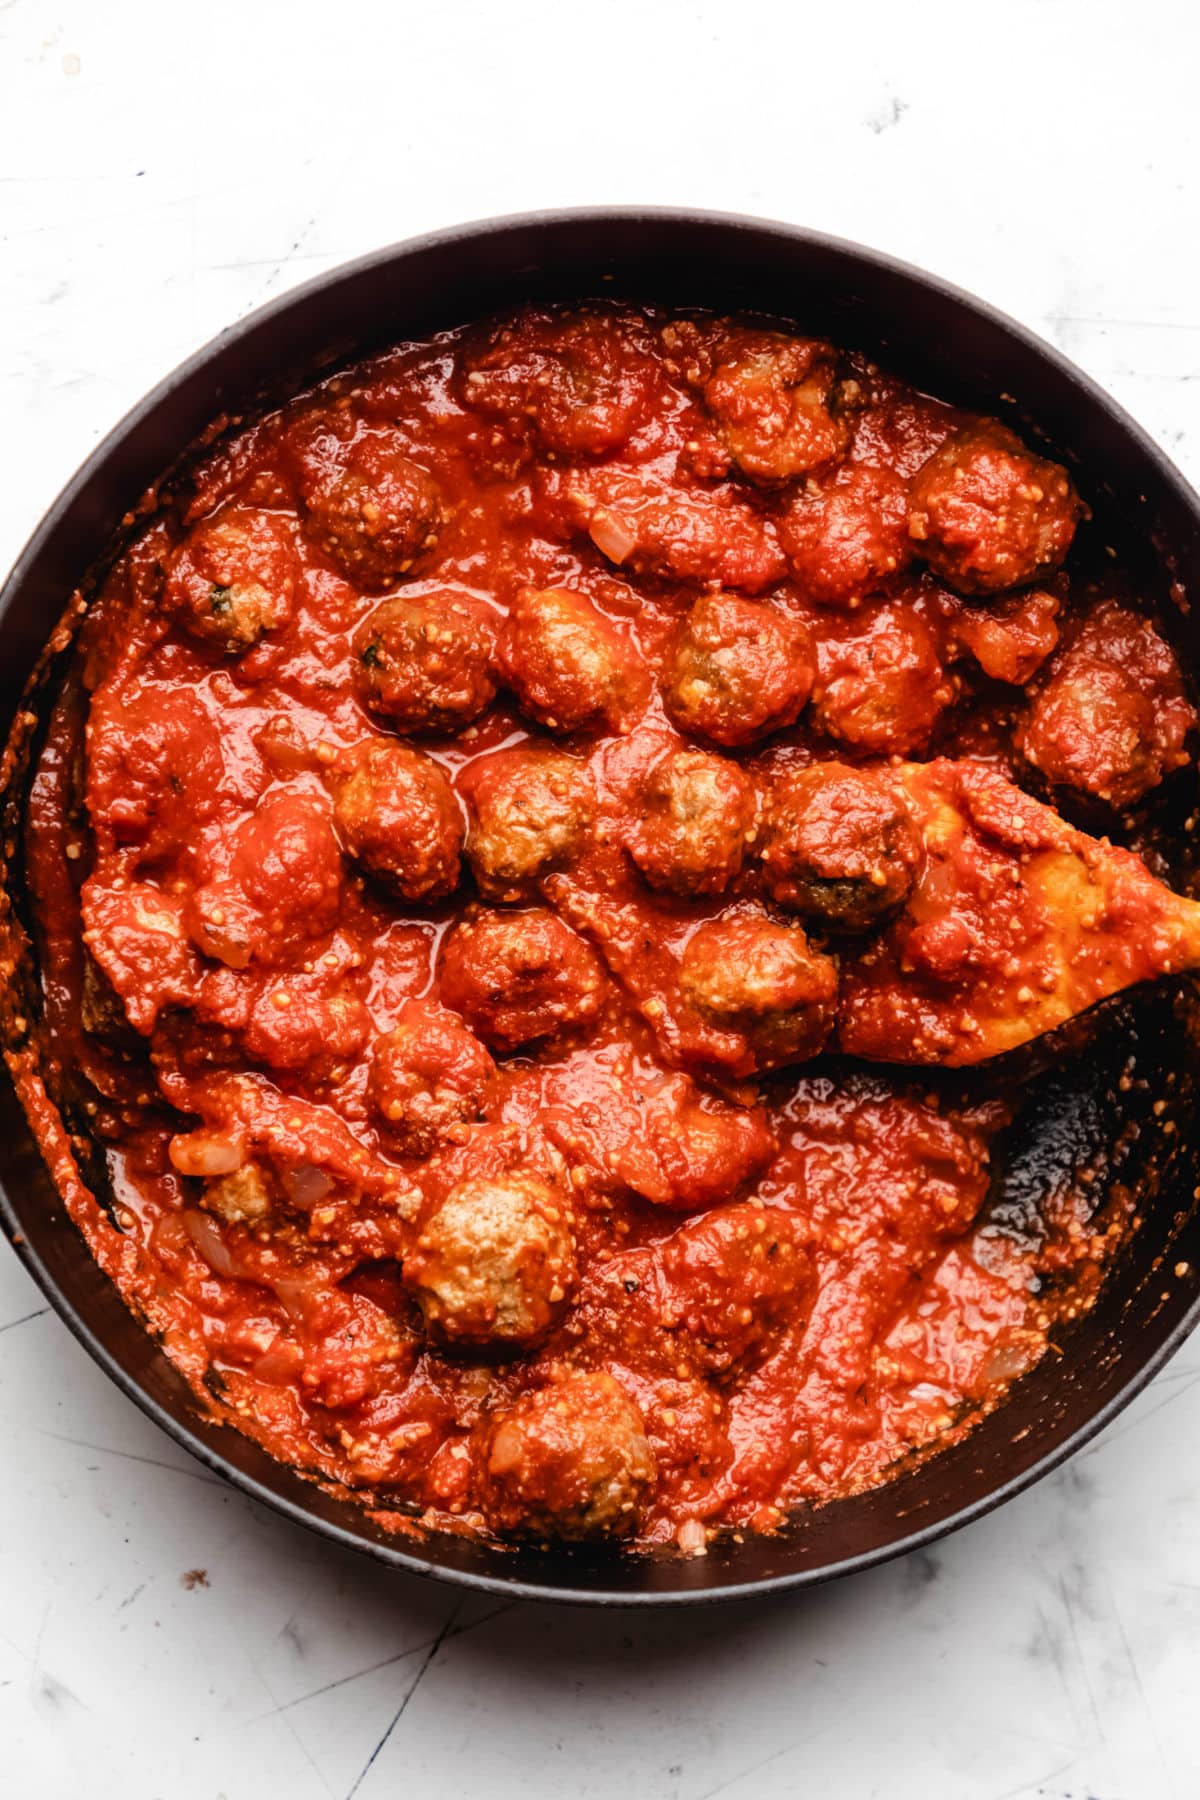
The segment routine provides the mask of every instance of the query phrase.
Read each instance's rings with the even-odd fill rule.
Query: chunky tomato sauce
[[[1084,1305],[1125,1216],[1059,1200],[1025,1235],[991,1221],[988,1182],[1016,1101],[941,1076],[1025,1043],[1138,980],[1200,960],[1200,910],[1156,881],[1137,857],[1063,819],[1056,802],[1101,833],[1187,762],[1194,716],[1170,648],[1137,603],[1063,572],[1084,507],[1066,474],[1002,428],[910,391],[855,355],[773,326],[599,306],[537,312],[389,350],[254,423],[229,422],[152,504],[89,607],[31,782],[24,848],[42,978],[38,1076],[19,1064],[54,1169],[97,1256],[208,1406],[299,1468],[391,1516],[480,1534],[618,1538],[699,1552],[714,1529],[774,1529],[794,1507],[860,1491],[971,1424],[1044,1349],[1053,1313],[1042,1279],[1056,1270],[1062,1305]],[[79,1157],[100,1146],[114,1202],[94,1204],[36,1084],[44,1077]]]

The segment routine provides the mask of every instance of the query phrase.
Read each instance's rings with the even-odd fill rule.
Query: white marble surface
[[[863,0],[814,22],[806,5],[458,0],[427,8],[380,0],[173,7],[156,0],[0,0],[0,375],[3,379],[1,562],[6,564],[77,461],[148,385],[225,323],[305,277],[357,252],[445,222],[533,206],[614,201],[699,203],[807,222],[913,258],[990,297],[1067,350],[1123,400],[1194,476],[1200,476],[1199,168],[1194,87],[1200,17],[1190,0],[1007,0],[1003,6]],[[851,1800],[1189,1800],[1200,1791],[1196,1682],[1200,1632],[1200,1343],[1188,1348],[1094,1447],[1038,1489],[929,1553],[794,1600],[651,1618],[498,1604],[382,1573],[253,1507],[193,1464],[109,1386],[54,1318],[7,1249],[0,1253],[0,1790],[18,1800],[380,1800],[392,1794],[766,1800],[808,1792]]]

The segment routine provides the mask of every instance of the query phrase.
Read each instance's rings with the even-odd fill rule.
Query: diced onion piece
[[[257,1379],[272,1383],[281,1383],[293,1379],[303,1365],[304,1357],[300,1346],[280,1332],[271,1345],[253,1364],[251,1372]]]
[[[507,1421],[498,1427],[493,1436],[488,1467],[492,1475],[504,1475],[519,1467],[524,1457],[524,1445],[519,1431],[513,1428]]]
[[[173,1137],[169,1146],[170,1159],[177,1172],[184,1176],[210,1178],[231,1174],[240,1169],[245,1163],[245,1141],[241,1135],[228,1132],[203,1129]]]
[[[280,1172],[279,1180],[289,1200],[301,1210],[307,1210],[324,1198],[334,1186],[333,1178],[324,1170],[310,1164],[304,1164]]]
[[[979,1380],[988,1384],[995,1382],[1012,1380],[1024,1373],[1035,1359],[1029,1345],[1018,1342],[996,1345],[985,1356],[979,1368]]]
[[[636,547],[637,541],[635,536],[621,520],[605,509],[601,508],[594,512],[589,522],[588,529],[591,539],[604,555],[619,566]]]
[[[707,1533],[702,1521],[695,1519],[689,1519],[681,1523],[676,1532],[676,1540],[681,1551],[685,1555],[692,1557],[704,1556],[707,1551]]]
[[[302,1268],[272,1276],[270,1286],[293,1320],[302,1324],[329,1291],[329,1276],[323,1267],[308,1271]]]
[[[197,1250],[214,1273],[229,1278],[238,1278],[239,1271],[233,1256],[224,1241],[220,1228],[214,1219],[206,1213],[188,1210],[183,1213],[184,1228]]]
[[[278,714],[272,717],[258,734],[256,740],[257,747],[276,772],[293,773],[310,769],[313,762],[313,746],[295,723],[284,715]]]

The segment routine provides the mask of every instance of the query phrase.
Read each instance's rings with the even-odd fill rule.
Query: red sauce
[[[95,1253],[210,1408],[304,1471],[436,1527],[703,1545],[703,1528],[773,1529],[792,1507],[861,1490],[971,1424],[1043,1350],[1050,1316],[1035,1295],[1048,1244],[991,1228],[985,1198],[1006,1102],[956,1106],[920,1081],[813,1059],[842,1042],[885,1060],[969,1060],[1009,1044],[1031,972],[1052,969],[1053,896],[1030,925],[1030,846],[1087,871],[1104,904],[1166,933],[1112,974],[1107,913],[1067,946],[1091,988],[1045,987],[1061,1014],[1184,955],[1168,896],[1027,798],[1014,826],[1001,769],[1053,768],[1083,791],[1134,798],[1179,762],[1192,719],[1170,653],[1146,621],[1125,613],[1118,655],[1057,573],[1082,510],[1064,474],[989,422],[968,421],[833,347],[755,326],[597,307],[517,318],[389,351],[219,440],[157,506],[92,605],[32,783],[25,844],[44,990],[39,1049],[47,1085],[105,1150],[116,1202],[111,1220],[88,1198],[42,1108],[47,1149]],[[1072,709],[1099,666],[1115,709],[1097,776]],[[1092,1266],[1114,1227],[1073,1218],[1070,1259]]]

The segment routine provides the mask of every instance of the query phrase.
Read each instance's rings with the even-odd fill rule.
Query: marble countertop
[[[552,0],[457,0],[427,11],[370,0],[277,6],[213,0],[200,13],[141,0],[0,0],[3,470],[0,564],[7,564],[78,460],[149,385],[222,326],[309,275],[374,246],[456,220],[531,207],[616,201],[700,204],[801,221],[911,258],[990,298],[1064,349],[1121,399],[1193,477],[1200,476],[1200,177],[1194,85],[1200,18],[1189,0],[1011,0],[1002,8],[873,0],[820,14],[766,0],[565,8]],[[1200,1341],[1187,1348],[1091,1448],[1028,1494],[934,1549],[804,1596],[659,1616],[508,1604],[385,1573],[300,1531],[231,1491],[167,1440],[109,1385],[51,1313],[12,1255],[0,1248],[0,1787],[23,1800],[381,1800],[388,1795],[623,1796],[627,1800],[766,1800],[808,1791],[856,1800],[1190,1800],[1200,1789],[1196,1675],[1200,1624]]]

